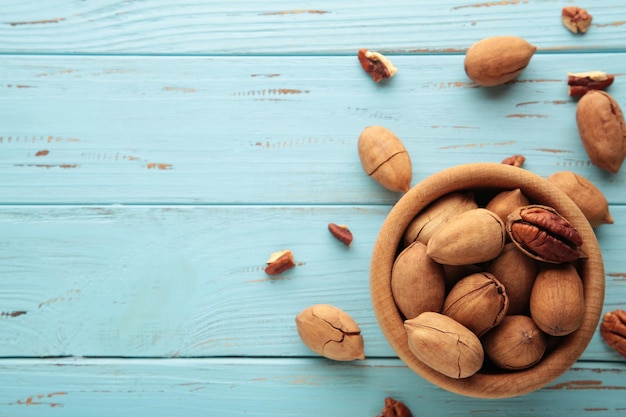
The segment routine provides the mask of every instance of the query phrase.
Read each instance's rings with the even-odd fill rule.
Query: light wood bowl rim
[[[414,186],[394,205],[382,225],[373,248],[370,271],[370,290],[374,313],[384,336],[405,364],[424,379],[448,391],[466,396],[480,398],[503,398],[519,396],[540,389],[560,376],[576,362],[588,345],[596,330],[603,309],[605,283],[604,268],[601,253],[594,231],[576,204],[559,189],[543,178],[525,169],[497,163],[472,163],[452,167],[434,174]],[[390,281],[393,262],[404,231],[414,216],[431,202],[451,192],[485,187],[506,190],[519,188],[533,202],[551,206],[570,221],[582,235],[584,242],[582,248],[588,257],[580,263],[580,271],[584,286],[586,312],[582,326],[575,332],[563,338],[559,345],[536,365],[526,370],[497,374],[485,374],[479,373],[464,379],[449,378],[430,368],[417,359],[409,349],[401,315],[395,305],[391,291]]]

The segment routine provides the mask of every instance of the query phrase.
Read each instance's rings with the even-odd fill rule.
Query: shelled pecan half
[[[622,356],[626,358],[626,311],[619,309],[614,311],[605,313],[600,328],[601,335],[605,342]]]
[[[614,75],[608,74],[606,72],[598,71],[587,71],[589,72],[572,73],[568,73],[568,94],[573,97],[580,97],[592,90],[604,90],[612,84],[614,80]]]

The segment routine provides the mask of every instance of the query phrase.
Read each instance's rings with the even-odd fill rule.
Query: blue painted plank
[[[489,36],[511,34],[524,37],[544,50],[585,51],[625,51],[624,27],[626,13],[620,0],[603,0],[580,5],[587,8],[594,18],[592,27],[585,36],[573,35],[561,23],[561,8],[575,4],[563,1],[522,0],[494,1],[448,0],[416,3],[410,0],[396,0],[392,3],[323,0],[314,2],[279,0],[268,2],[249,1],[227,2],[212,0],[189,0],[184,2],[103,0],[60,2],[52,0],[25,2],[18,0],[4,0],[0,30],[0,53],[109,54],[351,54],[358,48],[365,47],[398,53],[455,53],[464,50],[476,40]]]
[[[465,397],[447,392],[423,380],[397,360],[368,360],[357,363],[340,363],[319,359],[250,359],[225,358],[209,360],[146,360],[126,359],[96,360],[88,359],[10,360],[0,361],[0,382],[3,387],[0,397],[0,415],[43,416],[147,416],[154,417],[178,415],[193,416],[217,415],[226,417],[233,416],[374,416],[380,413],[386,396],[390,396],[402,401],[412,410],[414,416],[433,415],[448,417],[463,415],[496,415],[506,417],[562,416],[619,415],[626,413],[624,399],[626,363],[605,364],[589,363],[578,365],[544,388],[522,397],[498,400],[486,400]]]
[[[284,357],[315,355],[300,341],[295,328],[295,316],[304,308],[317,303],[334,304],[352,315],[363,331],[366,357],[396,356],[382,335],[372,310],[369,292],[369,269],[372,247],[390,206],[132,206],[2,206],[0,213],[0,357],[29,356],[110,356],[177,357],[261,356]],[[611,206],[615,224],[599,226],[597,234],[604,255],[607,280],[605,311],[623,308],[626,295],[624,259],[626,248],[622,243],[626,224],[626,206]],[[297,264],[295,268],[275,278],[268,277],[263,270],[270,253],[282,249],[292,249]],[[620,359],[596,334],[582,357],[586,360],[616,361]],[[326,229],[329,222],[348,225],[354,234],[353,244],[349,248],[334,239]]]
[[[609,91],[619,103],[626,103],[626,91],[619,76],[625,61],[621,54],[551,54],[536,56],[517,82],[493,89],[475,88],[463,72],[463,56],[400,56],[393,58],[400,72],[386,84],[375,84],[362,70],[355,57],[186,57],[0,56],[0,112],[2,119],[0,134],[0,200],[6,204],[274,204],[393,204],[400,195],[388,192],[364,174],[357,154],[356,141],[364,126],[380,123],[394,131],[405,144],[413,162],[413,183],[452,165],[480,161],[498,162],[513,154],[526,156],[525,168],[544,177],[559,170],[572,170],[592,180],[613,204],[626,204],[624,188],[626,170],[612,176],[592,165],[579,139],[574,115],[576,104],[567,94],[567,72],[600,69],[619,75]]]

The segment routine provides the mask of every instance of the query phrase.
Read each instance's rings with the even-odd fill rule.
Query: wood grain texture
[[[282,357],[315,355],[302,344],[295,329],[295,316],[304,308],[317,303],[335,304],[353,316],[363,331],[366,357],[397,356],[383,337],[373,312],[369,292],[369,269],[374,242],[390,207],[386,206],[163,206],[2,206],[0,210],[0,276],[9,277],[0,281],[0,303],[1,309],[0,356],[119,356],[162,357],[275,356]],[[601,226],[596,230],[605,261],[606,289],[605,312],[622,307],[626,294],[624,260],[626,249],[621,243],[625,232],[626,206],[611,206],[615,224]],[[270,253],[282,249],[292,249],[297,265],[295,269],[273,278],[264,274],[263,269]],[[619,361],[619,357],[596,334],[582,357],[586,360]],[[346,247],[330,235],[326,226],[330,221],[349,226],[355,236],[351,247]]]
[[[435,411],[437,416],[448,417],[463,415],[495,415],[509,417],[532,417],[538,415],[570,415],[574,417],[596,415],[623,415],[626,365],[622,363],[597,368],[592,364],[579,364],[553,383],[527,396],[497,401],[478,400],[451,394],[427,383],[397,360],[368,360],[356,363],[339,363],[321,359],[226,359],[195,360],[94,360],[90,359],[38,360],[5,360],[0,363],[0,381],[3,387],[0,397],[1,409],[8,415],[33,416],[95,416],[126,415],[155,417],[176,415],[195,416],[217,415],[224,416],[288,416],[315,417],[327,415],[376,416],[382,409],[385,397],[391,396],[406,403],[417,417]]]
[[[597,184],[612,204],[626,204],[625,171],[613,176],[592,165],[580,141],[575,120],[576,102],[567,95],[567,72],[590,69],[602,60],[602,69],[619,75],[610,92],[618,102],[626,102],[626,90],[620,84],[621,54],[537,55],[518,81],[498,88],[476,88],[463,73],[463,56],[397,56],[394,60],[400,72],[386,84],[374,84],[354,57],[184,57],[0,56],[4,91],[0,99],[0,175],[11,179],[0,183],[3,203],[32,204],[169,204],[393,204],[399,195],[388,192],[364,174],[357,153],[357,137],[367,125],[380,124],[394,131],[404,143],[413,161],[413,184],[442,169],[466,162],[497,162],[516,153],[526,156],[525,168],[543,177],[560,170],[573,170]]]
[[[623,85],[626,15],[622,0],[606,0],[585,4],[595,20],[585,36],[572,35],[560,22],[561,7],[582,4],[569,0],[460,1],[365,3],[352,0],[305,2],[114,0],[35,1],[3,0],[0,25],[0,416],[200,416],[335,416],[379,414],[386,395],[403,400],[419,415],[581,416],[626,414],[623,398],[625,361],[595,334],[581,360],[553,385],[527,396],[494,402],[461,397],[432,386],[401,363],[383,336],[372,311],[368,285],[372,247],[385,216],[402,195],[386,191],[364,174],[355,148],[358,135],[366,125],[382,124],[401,137],[413,160],[413,185],[444,168],[468,162],[497,162],[516,153],[526,156],[525,168],[543,177],[560,170],[573,170],[594,182],[608,198],[615,223],[595,229],[605,261],[606,289],[604,312],[624,307],[626,297],[625,236],[626,215],[625,172],[612,176],[591,165],[578,136],[574,118],[575,102],[567,96],[566,73],[601,69],[617,76],[609,91],[619,103],[626,103]],[[366,361],[335,363],[314,355],[298,338],[293,317],[303,308],[318,301],[338,305],[353,316],[364,331]],[[472,43],[487,36],[519,35],[540,48],[517,81],[494,89],[477,88],[463,72],[463,54]],[[376,85],[361,68],[355,54],[362,47],[386,53],[400,70],[393,79]],[[274,279],[262,271],[271,252],[286,248],[294,250],[297,267]],[[330,221],[348,225],[356,236],[350,249],[333,239],[326,228]]]
[[[183,2],[107,0],[58,2],[45,0],[34,3],[17,0],[5,0],[3,4],[3,15],[0,24],[0,53],[85,54],[287,54],[350,54],[362,47],[397,53],[460,53],[482,37],[509,34],[523,37],[545,51],[624,51],[626,46],[623,34],[626,13],[620,0],[604,0],[586,6],[595,19],[587,36],[575,36],[561,24],[561,8],[573,3],[566,1],[519,0],[497,1],[449,0],[417,3],[409,0],[396,0],[392,4],[366,3],[353,0],[338,2],[327,0],[312,2],[296,2],[281,0],[263,3],[252,1],[229,2],[193,0]]]

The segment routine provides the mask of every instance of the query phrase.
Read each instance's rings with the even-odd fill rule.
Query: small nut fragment
[[[468,210],[458,215],[436,229],[427,246],[427,254],[438,263],[449,265],[465,265],[474,264],[491,260],[497,257],[503,249],[505,242],[505,234],[504,223],[497,214],[483,208]]]
[[[392,267],[391,278],[391,287],[394,300],[398,308],[405,318],[411,319],[426,311],[440,311],[443,305],[445,293],[445,282],[442,266],[426,255],[426,245],[420,242],[414,242],[398,255]]]
[[[605,72],[599,71],[588,71],[590,72],[572,73],[568,73],[568,94],[573,97],[580,97],[582,96],[591,90],[604,90],[612,84],[614,80],[614,75],[610,75]]]
[[[512,315],[504,318],[499,325],[487,333],[482,340],[485,353],[497,366],[504,369],[515,370],[525,369],[530,367],[540,361],[546,349],[547,342],[545,334],[541,331],[530,317],[523,315]]]
[[[502,160],[502,164],[510,165],[516,167],[521,167],[525,161],[527,159],[522,155],[513,155]]]
[[[412,177],[412,169],[411,160],[407,151],[404,145],[396,135],[390,130],[381,126],[368,126],[363,130],[358,139],[358,151],[362,166],[364,170],[370,177],[389,190],[400,192],[406,192],[410,189],[410,185]]]
[[[481,369],[484,359],[484,352],[481,342],[474,333],[453,319],[442,314],[433,312],[425,312],[414,318],[403,323],[407,332],[409,348],[418,359],[431,368],[451,378],[459,379],[471,376]]]
[[[469,78],[479,85],[489,87],[504,84],[514,79],[526,68],[537,49],[534,45],[521,38],[513,36],[495,36],[480,40],[471,46],[466,53],[464,64],[465,71]]]
[[[583,8],[578,7],[574,6],[569,6],[562,9],[562,21],[565,27],[569,30],[574,33],[585,33],[589,28],[591,24],[592,20],[592,16]]]
[[[413,416],[409,408],[402,402],[394,399],[390,397],[385,398],[384,407],[381,412],[382,413],[376,417],[413,417]]]
[[[614,311],[606,313],[600,326],[600,332],[603,339],[607,344],[622,356],[626,358],[626,311],[619,309]]]
[[[533,320],[542,331],[553,336],[562,336],[572,333],[582,325],[585,313],[584,292],[582,281],[575,267],[570,263],[558,265],[545,265],[538,274],[532,287],[530,301],[530,313]]]
[[[483,272],[469,275],[455,284],[445,299],[442,314],[452,318],[466,327],[480,337],[499,323],[507,314],[509,303],[507,294],[503,285],[490,273]]]
[[[363,68],[372,78],[377,83],[383,79],[390,78],[396,74],[397,68],[392,64],[390,60],[380,53],[376,52],[372,52],[364,48],[358,50],[358,58],[360,63]]]
[[[552,207],[540,205],[529,205],[520,208],[508,216],[506,229],[511,239],[522,252],[535,259],[545,262],[555,264],[574,261],[585,256],[580,247],[583,243],[581,235],[575,227]]]
[[[592,163],[597,166],[611,173],[617,173],[626,157],[626,124],[622,110],[614,98],[604,91],[592,90],[585,94],[578,102],[576,110],[576,118],[579,134],[585,149]]]
[[[272,253],[266,263],[265,272],[266,274],[274,276],[274,275],[278,275],[294,267],[295,267],[294,257],[291,250],[284,250]]]
[[[363,340],[359,326],[350,315],[337,307],[327,304],[316,304],[302,310],[295,318],[298,334],[306,346],[316,353],[333,360],[342,361],[350,361],[358,359],[364,359]]]
[[[353,239],[353,234],[346,225],[338,225],[334,223],[329,223],[328,228],[331,234],[338,240],[347,246],[350,246]]]
[[[587,219],[592,227],[596,227],[602,224],[613,224],[614,221],[609,211],[609,205],[607,200],[601,191],[590,181],[584,177],[571,171],[558,171],[545,178],[560,189],[576,204]]]

